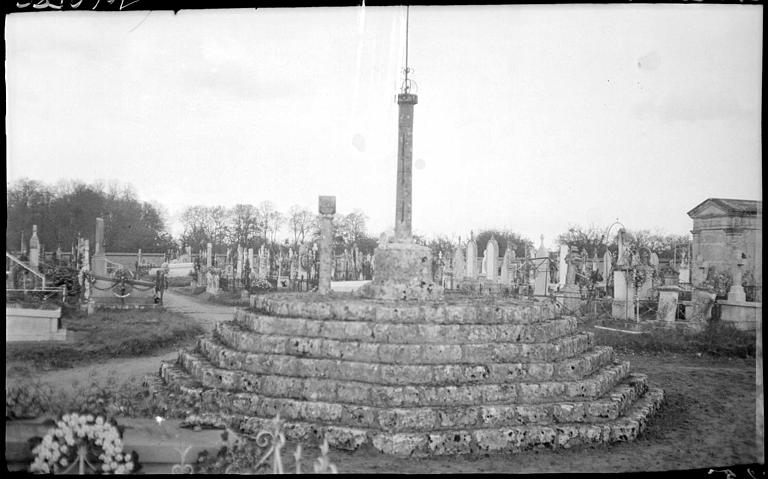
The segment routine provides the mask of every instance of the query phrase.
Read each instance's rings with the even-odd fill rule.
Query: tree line
[[[256,250],[267,244],[274,252],[281,246],[291,247],[296,251],[301,244],[317,242],[320,236],[319,225],[319,215],[304,207],[295,205],[285,214],[276,209],[271,201],[262,201],[256,205],[248,204],[238,204],[231,208],[220,206],[211,207],[199,205],[186,208],[182,213],[180,218],[183,230],[179,240],[182,245],[191,246],[194,251],[204,251],[210,241],[214,253],[224,253],[229,249],[235,249],[238,245]],[[334,233],[333,244],[334,252],[339,254],[356,246],[362,254],[372,253],[377,244],[377,240],[368,235],[366,223],[367,217],[362,211],[356,210],[350,213],[334,215]],[[283,231],[288,231],[288,238],[278,236]]]
[[[48,252],[60,247],[66,252],[76,245],[78,237],[88,238],[95,245],[95,217],[103,217],[105,225],[104,247],[110,252],[132,252],[140,249],[144,252],[166,252],[190,245],[194,251],[205,251],[209,242],[213,244],[214,252],[220,254],[239,245],[257,250],[265,243],[275,251],[282,246],[297,249],[300,244],[317,242],[319,238],[319,215],[308,208],[294,204],[286,213],[279,211],[270,200],[256,204],[238,204],[233,207],[197,205],[186,208],[179,217],[183,230],[177,239],[168,233],[162,205],[139,201],[133,188],[129,185],[95,183],[87,184],[77,181],[62,182],[52,185],[23,178],[7,188],[6,249],[15,250],[23,235],[27,244],[34,224],[38,225],[38,237]],[[336,255],[356,247],[363,254],[373,253],[379,238],[368,235],[367,216],[358,209],[349,214],[335,214],[333,246]],[[609,250],[616,258],[618,225],[607,227],[573,225],[556,239],[558,243],[601,257]],[[652,233],[648,230],[626,230],[629,246],[637,250],[644,247],[656,252],[660,259],[672,259],[690,244],[690,236]],[[509,229],[485,229],[474,235],[480,254],[492,236],[498,241],[500,254],[504,254],[508,246],[521,258],[536,248],[533,241]],[[452,257],[456,246],[455,241],[447,236],[427,237],[414,235],[414,242],[430,247],[436,256]],[[470,238],[462,238],[463,244]]]
[[[21,246],[22,236],[27,250],[33,225],[37,225],[39,241],[47,251],[54,251],[58,246],[66,253],[77,245],[78,237],[88,238],[91,245],[95,245],[95,217],[104,218],[104,245],[110,251],[137,251],[140,247],[143,252],[164,252],[175,247],[175,242],[167,231],[160,206],[140,201],[131,186],[114,183],[106,185],[100,182],[89,184],[76,181],[60,182],[54,185],[48,185],[38,181],[22,179],[9,186],[7,192],[6,248],[14,250]]]

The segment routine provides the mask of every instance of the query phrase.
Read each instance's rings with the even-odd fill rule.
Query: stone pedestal
[[[631,278],[629,278],[629,272],[625,270],[614,270],[614,295],[612,305],[612,318],[623,320],[634,319],[634,303],[635,289],[631,282]]]
[[[657,313],[657,319],[662,321],[673,322],[676,320],[676,314],[678,307],[678,300],[680,289],[677,285],[666,285],[658,288],[659,294]]]
[[[720,308],[720,320],[731,324],[738,329],[748,331],[755,331],[758,323],[762,321],[762,303],[731,300],[730,293],[727,301],[718,301]]]
[[[578,286],[574,285],[566,285],[556,294],[556,298],[562,303],[569,313],[575,313],[580,310],[581,300],[580,292]]]
[[[370,298],[396,300],[434,300],[443,298],[443,287],[433,282],[431,274],[431,253],[430,248],[410,243],[386,243],[379,246],[374,252],[374,260],[376,267],[373,281],[363,286],[360,291],[362,296]]]
[[[744,288],[739,284],[735,284],[730,287],[727,297],[729,302],[741,303],[746,302],[746,296]]]

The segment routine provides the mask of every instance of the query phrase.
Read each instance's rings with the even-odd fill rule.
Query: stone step
[[[185,382],[184,372],[172,365],[168,365],[170,378],[175,390],[191,395],[201,402],[203,410],[211,410],[234,416],[273,417],[279,413],[281,418],[291,421],[302,421],[325,426],[337,425],[378,429],[390,432],[424,431],[441,430],[459,427],[508,427],[535,424],[602,422],[620,417],[638,397],[647,391],[646,376],[638,374],[630,375],[601,398],[593,400],[534,404],[490,404],[467,406],[449,406],[389,408],[268,397],[255,393],[242,393],[204,388],[189,382]]]
[[[288,439],[312,442],[319,441],[325,438],[331,447],[353,450],[365,444],[371,444],[382,453],[400,456],[425,456],[496,452],[515,453],[534,448],[543,447],[555,449],[573,447],[577,445],[626,441],[635,439],[646,427],[649,419],[659,408],[664,398],[663,391],[659,389],[649,389],[631,405],[624,416],[596,423],[533,424],[507,427],[471,428],[457,427],[445,430],[413,432],[390,432],[364,428],[357,428],[335,425],[322,425],[301,421],[284,421],[283,430]],[[249,434],[255,434],[270,427],[273,418],[241,416],[234,415],[225,418],[240,431]]]
[[[282,335],[261,334],[241,328],[237,322],[223,322],[216,325],[215,334],[218,340],[232,349],[244,352],[274,355],[287,355],[307,357],[319,359],[340,359],[369,362],[431,364],[520,362],[537,361],[556,361],[582,354],[594,345],[594,334],[590,332],[573,334],[542,343],[499,342],[495,343],[482,342],[459,344],[426,343],[422,344],[393,344],[354,340],[301,337]]]
[[[579,329],[576,319],[554,319],[542,322],[527,324],[490,324],[474,323],[452,324],[424,324],[377,322],[371,319],[361,320],[310,319],[285,316],[271,316],[240,309],[235,312],[235,320],[245,329],[264,335],[283,335],[298,337],[318,338],[394,344],[459,344],[485,342],[500,342],[533,343],[545,342],[574,333]]]
[[[390,385],[406,384],[412,375],[398,374],[405,368],[421,371],[425,377],[436,383],[447,385],[470,383],[494,383],[522,381],[562,379],[579,379],[591,374],[614,359],[613,349],[606,347],[597,347],[592,351],[577,357],[556,362],[500,363],[485,364],[479,363],[419,364],[416,358],[410,358],[405,355],[385,354],[376,361],[355,361],[347,359],[322,359],[285,355],[251,353],[234,350],[210,337],[204,337],[198,341],[196,351],[204,355],[216,367],[258,374],[275,374],[287,376],[344,380],[354,380],[358,378],[368,378],[373,382]]]
[[[629,362],[623,362],[605,366],[589,377],[577,380],[555,380],[551,381],[485,384],[465,384],[454,386],[437,385],[426,371],[415,366],[398,366],[397,375],[405,378],[409,385],[390,386],[376,383],[373,377],[371,381],[355,380],[336,380],[320,378],[299,378],[273,374],[265,375],[218,368],[201,354],[181,351],[178,361],[180,366],[204,386],[238,392],[250,392],[275,397],[383,407],[462,405],[508,403],[530,404],[558,400],[595,399],[605,394],[629,374]]]
[[[282,316],[329,320],[374,321],[378,323],[427,323],[450,324],[479,323],[530,323],[559,317],[559,312],[554,302],[548,301],[514,300],[487,298],[477,299],[459,299],[436,302],[412,302],[386,301],[331,295],[326,297],[311,293],[284,293],[279,294],[251,295],[250,300],[252,310],[274,316]]]

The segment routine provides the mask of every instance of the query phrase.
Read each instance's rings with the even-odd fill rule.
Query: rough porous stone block
[[[391,434],[382,433],[373,435],[372,444],[376,449],[385,454],[400,456],[407,456],[412,455],[414,451],[425,450],[428,442],[428,435],[423,433],[401,433]]]

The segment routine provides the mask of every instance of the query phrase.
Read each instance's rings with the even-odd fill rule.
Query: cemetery
[[[291,241],[274,238],[279,218],[267,208],[248,226],[239,215],[226,235],[189,228],[174,248],[154,237],[144,243],[118,243],[120,225],[108,207],[88,213],[87,232],[80,226],[70,251],[47,251],[40,241],[44,222],[22,230],[20,250],[6,248],[6,366],[15,351],[31,368],[42,369],[35,355],[53,357],[48,377],[86,363],[102,369],[107,360],[130,357],[135,363],[116,363],[130,382],[93,383],[67,394],[21,382],[18,371],[6,391],[6,462],[11,470],[38,473],[291,473],[410,472],[540,472],[538,459],[594,473],[595,467],[629,470],[639,464],[660,470],[699,465],[718,450],[717,460],[761,459],[762,415],[762,331],[762,201],[708,197],[688,211],[692,235],[670,245],[652,241],[618,219],[592,240],[579,242],[562,235],[548,247],[543,234],[533,241],[470,223],[459,238],[437,245],[413,233],[413,129],[418,96],[409,76],[406,17],[405,77],[397,95],[397,147],[394,210],[394,227],[373,240],[362,234],[345,239],[336,195],[322,194],[305,232]],[[632,340],[661,336],[697,343],[679,359],[665,350],[625,348]],[[738,342],[745,357],[705,355],[695,348],[701,338]],[[136,380],[132,368],[146,368],[149,361],[154,372]],[[250,213],[245,204],[231,210]],[[757,425],[751,423],[758,402]]]

